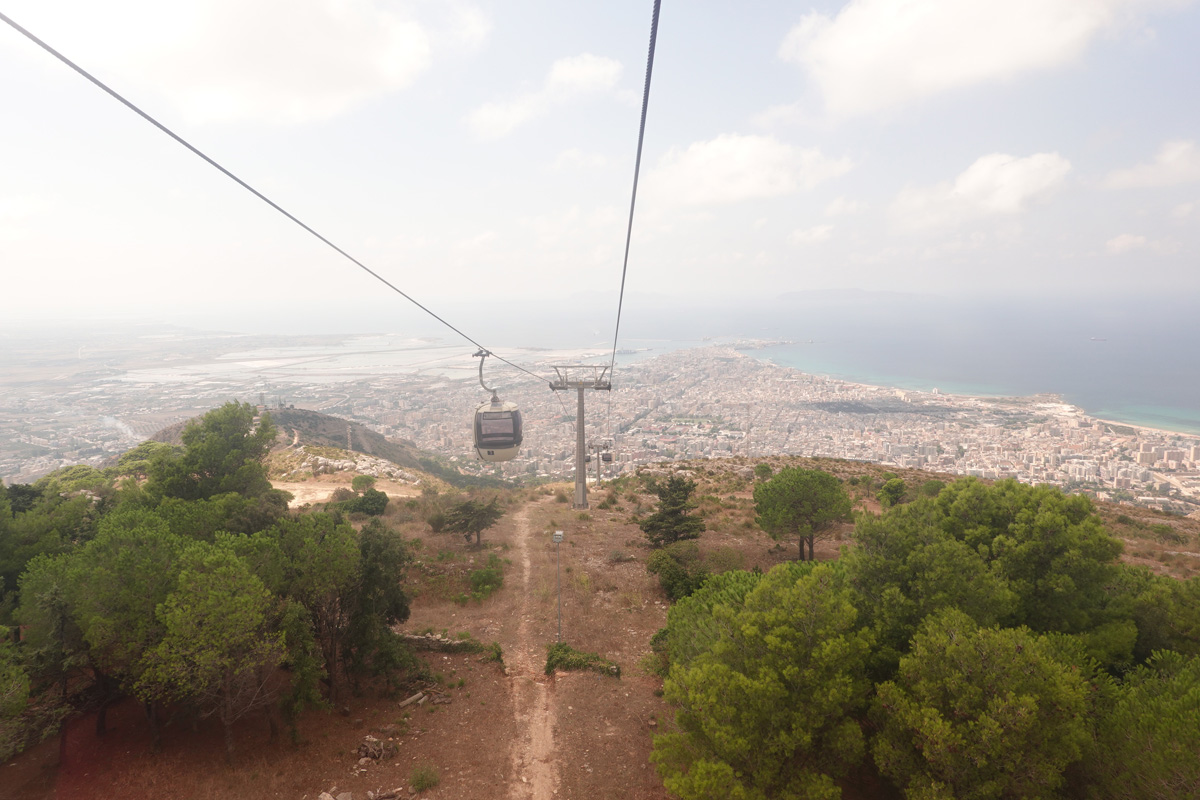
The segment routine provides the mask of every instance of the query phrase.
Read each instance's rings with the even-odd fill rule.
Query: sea
[[[1200,299],[1163,292],[1125,297],[1090,298],[1076,294],[1016,299],[958,298],[861,291],[792,293],[757,304],[742,302],[680,303],[668,297],[634,295],[626,301],[617,346],[618,367],[676,350],[718,344],[738,344],[748,356],[806,372],[872,385],[977,396],[1054,395],[1100,419],[1195,435],[1200,433]],[[282,323],[259,317],[259,334],[271,333],[277,345],[226,354],[210,364],[143,370],[126,378],[136,380],[195,380],[221,372],[248,370],[272,379],[344,380],[368,375],[424,371],[471,380],[479,363],[468,356],[476,347],[420,315],[399,322],[392,313],[377,317],[359,313],[353,320],[308,315],[321,325],[295,334],[343,334],[343,339],[291,344]],[[613,346],[612,304],[589,301],[524,309],[450,308],[446,314],[499,353],[526,365],[576,361],[606,362]]]
[[[1200,299],[1155,297],[1089,299],[1053,297],[1005,301],[969,300],[849,292],[806,295],[744,313],[714,308],[668,326],[675,333],[706,327],[712,342],[748,337],[774,344],[746,351],[748,355],[802,371],[872,385],[977,396],[1055,395],[1097,418],[1189,434],[1200,434]],[[638,340],[634,335],[622,347],[654,347],[653,339]],[[682,340],[693,346],[694,336]]]

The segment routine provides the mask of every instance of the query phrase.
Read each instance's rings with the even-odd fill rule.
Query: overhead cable
[[[103,82],[0,11],[0,19],[56,58],[213,167],[348,260],[470,343],[481,349],[487,348],[355,258],[197,148]],[[493,353],[494,357],[540,381],[544,378],[505,358]]]
[[[621,279],[620,289],[614,334],[612,354],[610,361],[610,376],[615,362],[625,284],[628,264],[640,166],[641,161],[655,51],[661,0],[654,0],[651,29],[645,78],[631,200]]]

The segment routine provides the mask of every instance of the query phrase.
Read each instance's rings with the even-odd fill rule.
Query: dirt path
[[[514,779],[508,796],[516,800],[550,800],[558,790],[559,776],[554,757],[554,739],[555,711],[553,678],[544,675],[541,662],[544,657],[531,625],[534,610],[532,568],[529,541],[532,535],[530,516],[533,505],[525,505],[515,516],[514,544],[522,569],[522,598],[517,611],[520,620],[517,632],[518,641],[508,660],[516,730],[511,754]]]
[[[400,708],[396,698],[374,691],[346,698],[347,707],[306,712],[300,720],[299,745],[282,737],[272,745],[261,716],[239,722],[235,735],[243,749],[232,769],[225,765],[223,731],[215,720],[164,726],[164,749],[155,754],[140,708],[132,702],[110,711],[108,735],[97,738],[91,720],[81,719],[72,727],[69,769],[58,769],[57,741],[51,740],[1,769],[0,800],[107,800],[154,800],[167,794],[180,800],[241,800],[246,797],[314,798],[321,791],[365,797],[367,792],[399,787],[406,796],[418,769],[432,770],[440,782],[420,795],[431,800],[669,800],[649,760],[652,740],[667,709],[656,693],[662,681],[640,667],[654,632],[665,624],[666,606],[655,577],[646,572],[636,526],[623,518],[630,511],[596,509],[578,514],[547,494],[514,509],[490,532],[487,550],[464,546],[459,538],[417,530],[417,556],[458,577],[494,553],[508,561],[503,589],[482,601],[461,602],[429,592],[415,595],[408,631],[439,630],[451,636],[464,632],[502,646],[505,668],[474,653],[420,653],[442,702]],[[545,646],[557,638],[555,560],[562,555],[562,636],[571,646],[613,659],[622,667],[621,679],[589,672],[560,672],[555,679],[544,675]],[[396,755],[363,766],[356,751],[368,734],[395,745]],[[550,530],[565,530],[561,549],[550,542]]]

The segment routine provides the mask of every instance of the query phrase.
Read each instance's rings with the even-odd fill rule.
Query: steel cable
[[[617,313],[609,372],[611,380],[617,347],[631,241],[632,229],[645,130],[659,19],[661,0],[654,0],[651,29],[645,78],[631,199]]]
[[[197,156],[364,271],[476,347],[486,350],[484,346],[355,258],[220,164],[103,82],[0,11],[0,19],[53,56]],[[546,379],[501,356],[491,353],[495,358],[542,382]]]

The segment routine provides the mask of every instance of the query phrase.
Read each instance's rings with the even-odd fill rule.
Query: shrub
[[[357,499],[356,493],[343,487],[335,489],[330,498],[330,503],[341,503]]]
[[[489,555],[487,565],[470,571],[468,577],[471,587],[471,599],[480,601],[486,598],[502,587],[503,583],[503,561],[494,553]]]
[[[698,546],[692,542],[678,542],[652,554],[647,561],[647,571],[658,576],[661,585],[670,600],[674,602],[688,596],[701,587],[709,575],[701,557]]]
[[[493,641],[484,652],[483,658],[479,659],[483,662],[495,662],[503,665],[503,657],[501,645],[497,642]]]
[[[588,670],[604,675],[609,675],[619,678],[621,673],[619,665],[594,653],[581,652],[576,650],[565,643],[559,642],[548,645],[548,653],[544,674],[551,675],[557,670],[565,671]]]
[[[384,492],[368,487],[360,498],[347,504],[348,510],[366,514],[372,516],[379,516],[383,514],[389,502],[389,498]]]
[[[1156,539],[1165,544],[1184,544],[1188,542],[1188,537],[1168,524],[1154,524],[1149,527],[1150,532],[1153,533]]]
[[[430,527],[433,533],[439,533],[444,530],[446,523],[446,514],[440,510],[435,510],[429,514],[426,520]]]
[[[351,486],[355,492],[361,492],[374,487],[376,480],[374,477],[366,475],[357,475],[352,479]]]
[[[896,478],[889,478],[878,493],[877,497],[883,508],[887,509],[902,502],[904,498],[907,488],[905,483],[902,479]]]
[[[619,549],[613,549],[608,555],[606,559],[607,563],[612,564],[624,563],[636,560],[636,557]]]
[[[410,778],[410,784],[414,792],[419,792],[436,787],[440,782],[440,776],[437,769],[433,765],[426,763],[422,763],[414,768]]]
[[[736,570],[742,570],[744,566],[744,554],[732,547],[721,547],[706,554],[704,560],[708,571],[715,574]]]
[[[366,489],[362,496],[356,495],[352,492],[343,488],[339,488],[334,492],[328,507],[332,509],[339,509],[347,513],[360,513],[370,516],[379,516],[383,515],[390,499],[384,492],[370,488]]]
[[[919,489],[920,495],[931,497],[936,497],[946,485],[942,480],[932,479],[923,483]]]

